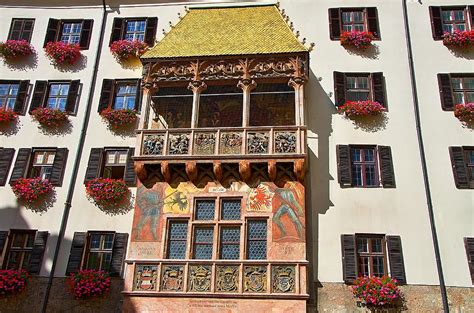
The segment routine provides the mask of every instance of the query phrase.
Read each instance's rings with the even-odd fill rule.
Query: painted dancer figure
[[[303,215],[304,211],[299,203],[296,198],[293,191],[290,189],[282,188],[278,188],[274,190],[275,193],[273,201],[277,200],[280,202],[278,207],[273,217],[273,221],[278,227],[281,233],[281,237],[286,237],[286,232],[285,227],[281,221],[281,217],[286,214],[287,214],[290,219],[295,226],[298,234],[299,239],[303,237],[303,226],[299,219],[298,215]],[[294,211],[297,209],[298,214]]]

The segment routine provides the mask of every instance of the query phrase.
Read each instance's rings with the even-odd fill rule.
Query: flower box
[[[68,114],[65,112],[58,109],[40,108],[32,110],[31,114],[36,121],[43,126],[48,127],[58,127],[63,124],[68,120]]]
[[[22,201],[26,204],[31,205],[40,202],[52,192],[54,188],[52,184],[47,180],[39,178],[22,178],[15,181],[12,185],[12,189],[18,200]]]
[[[370,116],[377,115],[383,113],[385,109],[379,102],[370,100],[364,101],[348,101],[344,104],[338,108],[339,113],[343,113],[348,117],[355,117]]]
[[[34,49],[28,41],[24,40],[7,40],[7,41],[0,43],[0,55],[6,59],[10,60],[28,56],[34,53]]]
[[[455,117],[459,119],[462,122],[467,124],[474,123],[474,102],[470,102],[472,103],[461,104],[457,104],[455,107],[454,113]]]
[[[363,306],[375,308],[384,308],[397,306],[402,297],[400,289],[398,288],[396,280],[386,276],[382,277],[369,277],[366,276],[356,279],[353,286],[351,286],[353,295],[356,299]]]
[[[89,181],[86,186],[86,190],[87,196],[95,202],[99,207],[103,207],[112,208],[121,206],[127,199],[127,195],[130,193],[126,184],[123,180],[103,178],[99,178]]]
[[[358,49],[365,49],[370,46],[372,42],[375,38],[373,34],[370,32],[363,32],[353,31],[351,32],[343,32],[340,37],[340,41],[341,45],[349,47],[354,47]]]
[[[4,125],[8,123],[12,122],[17,119],[17,115],[14,111],[5,109],[1,108],[3,109],[0,109],[0,125]]]
[[[148,48],[148,46],[145,42],[137,40],[132,41],[126,40],[119,40],[112,43],[110,47],[111,52],[117,60],[121,61],[125,61],[131,58],[136,57],[140,57],[144,53],[145,53]]]
[[[28,278],[28,273],[24,270],[0,270],[0,296],[4,295],[15,294],[21,292],[26,286]]]
[[[110,290],[111,280],[109,274],[103,271],[93,270],[82,270],[78,272],[71,274],[67,279],[67,284],[69,285],[70,291],[76,299],[87,299],[103,295]]]
[[[442,37],[444,46],[453,47],[466,48],[472,46],[474,43],[474,30],[469,31],[465,31],[455,30],[451,33],[447,32],[445,32]]]
[[[137,116],[137,110],[124,109],[116,110],[109,108],[102,110],[100,114],[104,120],[106,120],[112,129],[118,129],[122,127],[133,124],[136,120]]]
[[[72,65],[77,62],[80,57],[81,57],[80,46],[76,44],[69,44],[59,41],[57,42],[48,42],[45,48],[45,52],[47,56],[51,59],[58,65]]]

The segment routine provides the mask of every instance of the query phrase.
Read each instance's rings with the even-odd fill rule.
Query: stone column
[[[198,124],[200,95],[207,87],[207,86],[204,82],[200,81],[191,81],[188,86],[188,89],[192,91],[193,93],[193,104],[192,109],[191,124],[191,128],[196,128]]]
[[[254,80],[248,79],[243,79],[238,82],[237,87],[241,88],[243,91],[243,110],[242,115],[243,113],[242,122],[242,126],[245,127],[249,126],[250,103],[250,99],[251,91],[256,88],[257,84]]]
[[[304,102],[304,85],[305,81],[303,78],[299,77],[293,77],[295,78],[291,78],[289,82],[289,86],[293,87],[295,91],[295,123],[298,127],[299,126],[305,125]]]

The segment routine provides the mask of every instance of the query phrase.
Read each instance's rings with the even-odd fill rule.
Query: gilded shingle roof
[[[228,55],[244,55],[303,52],[308,50],[300,43],[291,30],[275,5],[266,6],[230,7],[196,8],[191,9],[173,29],[158,43],[141,57],[141,59]]]

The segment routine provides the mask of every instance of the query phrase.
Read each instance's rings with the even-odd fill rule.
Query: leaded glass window
[[[240,227],[222,227],[220,235],[220,259],[239,259],[240,253]]]
[[[169,223],[168,244],[167,259],[185,259],[186,255],[186,250],[188,227],[188,221],[172,221]]]
[[[197,200],[196,202],[195,215],[195,219],[198,220],[214,220],[215,212],[215,200]]]
[[[266,259],[267,241],[267,224],[266,220],[249,220],[247,223],[247,259],[256,260],[262,259]]]
[[[221,219],[224,220],[240,220],[241,216],[241,200],[239,199],[235,199],[230,200],[224,199],[221,202]]]
[[[214,227],[205,227],[199,226],[194,229],[193,256],[194,259],[212,259],[213,241]]]

